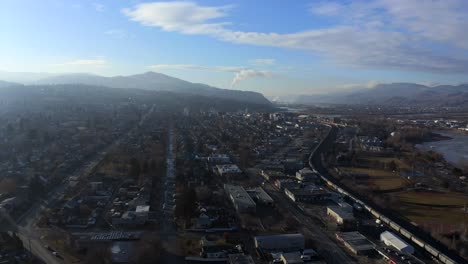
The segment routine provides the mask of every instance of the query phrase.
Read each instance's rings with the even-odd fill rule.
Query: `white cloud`
[[[432,5],[425,2],[383,0],[365,1],[358,1],[347,4],[324,2],[314,5],[310,8],[315,14],[332,15],[343,21],[344,26],[339,23],[330,27],[283,34],[275,33],[236,31],[231,29],[232,25],[229,21],[225,21],[231,6],[202,6],[192,2],[160,2],[139,4],[132,8],[124,9],[123,13],[131,19],[146,26],[157,27],[165,31],[211,36],[220,40],[235,43],[305,50],[325,57],[340,65],[355,67],[378,68],[440,72],[468,72],[468,58],[465,52],[440,53],[429,44],[431,40],[441,41],[450,46],[456,45],[461,48],[468,48],[468,34],[463,33],[468,24],[463,15],[468,11],[461,0],[443,0],[431,1]],[[444,7],[446,1],[451,3]]]
[[[268,78],[272,77],[272,73],[268,71],[262,71],[251,69],[246,69],[238,72],[236,74],[231,84],[231,87],[233,87],[239,83],[240,82],[248,79],[257,78]]]
[[[253,59],[249,61],[250,64],[258,66],[263,66],[274,65],[276,61],[275,59],[268,58],[265,58],[261,59]]]
[[[426,82],[419,82],[418,84],[424,85],[430,87],[435,87],[441,85],[441,83],[432,81],[428,81]]]
[[[235,73],[234,77],[231,83],[231,87],[235,86],[240,82],[244,80],[255,78],[268,78],[273,76],[273,73],[270,71],[265,71],[236,66],[208,66],[188,64],[157,64],[148,66],[150,69],[158,71],[159,70],[198,70],[207,71],[226,72],[230,72]]]
[[[103,66],[107,65],[107,61],[105,59],[101,58],[96,58],[98,59],[80,59],[69,61],[62,63],[56,65],[63,66]]]
[[[173,2],[165,2],[143,3],[138,5],[131,9],[123,9],[123,13],[132,20],[148,26],[158,27],[165,31],[175,31],[187,34],[221,34],[224,30],[225,23],[208,22],[208,21],[226,16],[228,10],[232,7],[228,6],[210,7],[200,6],[192,2],[182,2],[177,1]]]
[[[94,8],[97,12],[103,12],[105,10],[105,6],[103,4],[99,3],[94,3],[92,4]]]
[[[396,24],[406,28],[413,33],[428,39],[457,45],[462,48],[468,49],[468,36],[465,31],[468,25],[468,1],[464,0],[448,0],[426,1],[385,0],[381,0],[384,7],[387,11],[394,19]]]
[[[332,16],[337,15],[343,11],[343,5],[337,3],[331,2],[317,2],[319,3],[315,3],[310,6],[310,10],[311,12],[319,15],[323,15]]]

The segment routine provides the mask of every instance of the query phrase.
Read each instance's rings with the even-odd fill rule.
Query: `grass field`
[[[452,229],[458,228],[463,225],[463,222],[468,225],[468,215],[465,216],[462,210],[458,209],[434,208],[423,207],[417,206],[406,206],[403,208],[399,208],[398,211],[401,214],[412,221],[424,226],[435,225],[439,223],[447,225],[453,225]],[[438,226],[442,229],[443,227]]]
[[[352,167],[341,167],[342,170],[352,173],[359,174],[366,174],[370,176],[371,177],[379,177],[377,178],[386,177],[396,177],[398,176],[392,173],[393,172],[377,169],[360,168]]]
[[[408,165],[396,158],[388,157],[364,157],[364,159],[372,161],[377,161],[388,164],[393,161],[397,166],[400,169],[407,169],[405,170],[411,169],[409,165]]]
[[[391,173],[393,172],[377,169],[360,168],[348,167],[342,167],[341,169],[350,173],[359,174],[365,174],[370,176],[367,180],[369,185],[373,185],[376,186],[378,190],[391,190],[400,188],[406,185],[406,181],[398,175]]]
[[[396,196],[403,202],[415,203],[424,205],[447,206],[459,206],[461,207],[468,203],[468,196],[456,193],[447,193],[425,192],[403,192],[405,193],[400,193]]]

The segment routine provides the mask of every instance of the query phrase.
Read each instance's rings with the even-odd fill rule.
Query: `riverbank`
[[[464,162],[468,161],[468,134],[454,132],[452,131],[441,131],[436,133],[440,135],[432,138],[437,140],[425,141],[415,145],[416,148],[421,150],[428,151],[434,151],[439,153],[443,155],[445,159],[450,163],[456,166],[460,166]]]
[[[426,135],[425,137],[414,140],[411,141],[411,143],[415,144],[415,145],[427,143],[431,142],[435,142],[449,140],[453,139],[453,138],[447,135],[445,131],[438,131],[436,132],[432,132]]]

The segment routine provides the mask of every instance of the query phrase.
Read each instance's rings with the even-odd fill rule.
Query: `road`
[[[138,130],[141,125],[146,122],[148,118],[154,111],[155,106],[153,105],[147,113],[143,115],[138,123],[126,133],[122,135],[103,150],[98,152],[73,173],[66,178],[63,179],[60,185],[49,191],[47,198],[38,201],[32,205],[30,209],[25,212],[18,220],[17,231],[18,236],[23,242],[26,248],[34,255],[48,264],[61,264],[65,262],[63,260],[52,255],[51,252],[44,247],[44,242],[41,241],[42,231],[35,226],[38,217],[44,209],[53,207],[63,196],[69,182],[69,178],[73,176],[80,177],[84,175],[89,175],[95,168],[106,156],[114,148],[120,144],[124,138],[128,137],[129,135]]]
[[[343,251],[335,242],[330,239],[327,235],[317,224],[313,222],[309,216],[304,213],[289,199],[286,196],[283,192],[281,192],[274,186],[270,183],[265,183],[264,187],[267,192],[275,201],[278,206],[285,208],[291,213],[291,216],[295,218],[303,227],[307,229],[312,236],[313,240],[319,241],[317,250],[320,255],[324,257],[327,261],[327,263],[354,263],[354,261],[346,255]]]
[[[173,217],[174,213],[172,208],[164,210],[163,207],[164,202],[167,206],[167,204],[172,197],[175,192],[175,188],[173,189],[165,188],[167,195],[163,195],[163,198],[161,200],[161,209],[165,212],[162,217],[160,227],[159,233],[164,250],[163,250],[161,258],[161,263],[168,263],[172,264],[179,263],[185,263],[184,258],[179,254],[177,239],[178,241],[178,234],[175,225]],[[174,131],[171,126],[168,133],[168,142],[166,152],[166,174],[163,180],[164,183],[168,182],[168,180],[175,182],[176,174],[176,170],[174,154]]]

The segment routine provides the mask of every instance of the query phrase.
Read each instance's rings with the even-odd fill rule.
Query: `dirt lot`
[[[386,191],[384,190],[389,190],[398,189],[404,187],[407,183],[405,179],[396,174],[392,173],[392,172],[380,169],[359,168],[353,167],[341,167],[342,170],[353,174],[364,175],[368,175],[368,177],[363,177],[359,179],[363,184],[365,183],[369,186],[374,186],[375,189],[381,190]]]

